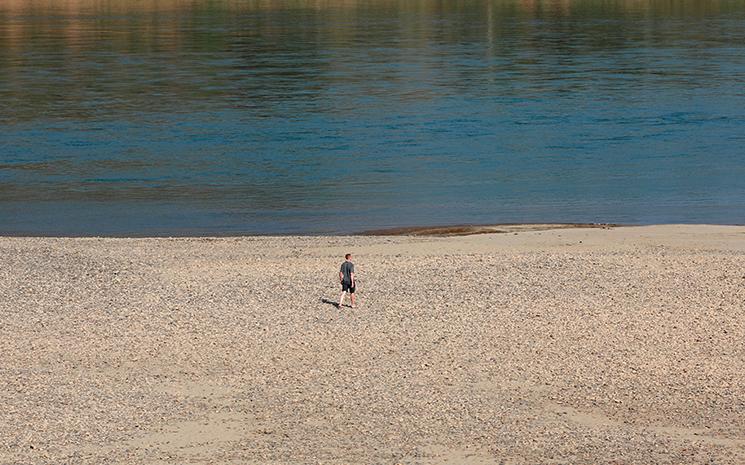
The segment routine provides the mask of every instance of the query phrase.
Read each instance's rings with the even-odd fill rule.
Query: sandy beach
[[[0,238],[0,464],[600,464],[745,464],[745,226],[662,226],[552,229],[514,228],[501,233],[446,237],[406,236],[186,238],[173,239]],[[358,279],[359,309],[336,308],[338,267],[347,251],[353,253]]]

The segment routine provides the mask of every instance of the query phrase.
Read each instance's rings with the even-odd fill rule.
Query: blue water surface
[[[342,233],[398,226],[527,222],[745,223],[745,1],[455,1],[190,1],[29,2],[10,0],[0,3],[0,233],[44,235],[141,235]]]

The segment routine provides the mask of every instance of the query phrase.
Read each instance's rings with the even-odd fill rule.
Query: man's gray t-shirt
[[[354,271],[354,266],[352,262],[346,261],[341,265],[340,271],[343,275],[343,282],[350,283],[352,282],[351,277],[351,273],[355,272]]]

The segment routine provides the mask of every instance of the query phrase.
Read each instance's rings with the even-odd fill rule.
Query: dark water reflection
[[[2,0],[0,8],[0,232],[46,234],[154,234],[300,232],[339,232],[400,225],[540,221],[683,222],[745,223],[745,1],[449,1],[354,1]]]

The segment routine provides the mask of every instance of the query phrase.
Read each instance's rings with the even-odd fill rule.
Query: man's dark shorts
[[[342,292],[346,292],[355,293],[356,287],[352,286],[351,283],[347,282],[342,282]]]

